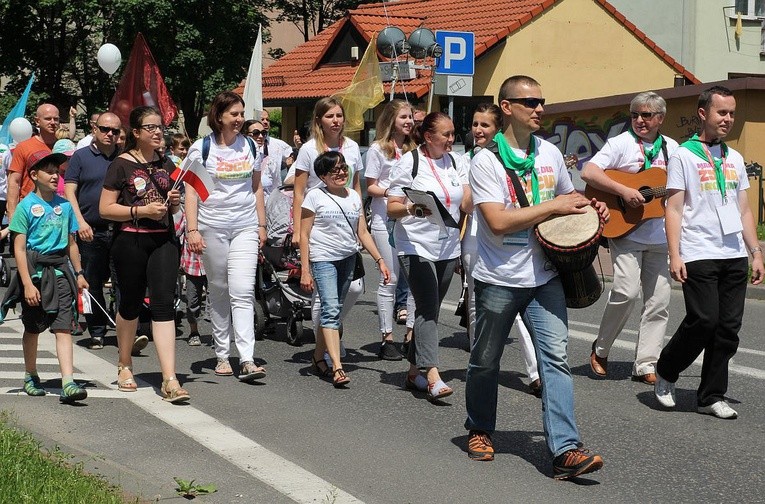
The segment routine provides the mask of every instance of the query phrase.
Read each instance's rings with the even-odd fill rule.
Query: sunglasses
[[[97,125],[96,126],[100,132],[104,134],[108,134],[110,132],[115,136],[116,136],[120,135],[121,131],[119,128],[111,128],[107,126]]]
[[[164,132],[166,128],[162,125],[154,124],[147,124],[140,126],[140,128],[147,132],[151,134],[157,131],[158,130],[162,132]]]
[[[657,112],[630,112],[630,115],[633,120],[637,119],[639,117],[643,118],[645,120],[651,119],[653,116],[660,114]]]
[[[336,175],[342,173],[347,173],[349,169],[347,164],[341,164],[331,169],[328,173],[331,175]]]
[[[254,138],[256,138],[260,136],[265,134],[264,131],[265,130],[260,130],[256,129],[249,132],[248,131],[248,135]]]
[[[504,100],[513,103],[519,103],[523,105],[528,108],[535,109],[539,106],[545,104],[545,98],[524,97],[522,98],[504,98]]]

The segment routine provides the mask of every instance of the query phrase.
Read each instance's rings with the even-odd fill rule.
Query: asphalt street
[[[574,377],[577,423],[586,446],[604,456],[603,470],[568,482],[554,482],[542,430],[541,401],[530,394],[514,329],[502,359],[497,430],[493,438],[497,454],[494,462],[472,462],[466,454],[464,379],[468,356],[466,335],[453,314],[459,291],[459,277],[455,277],[441,314],[441,374],[456,393],[438,405],[429,403],[422,394],[403,389],[407,364],[377,359],[379,344],[375,298],[376,272],[367,256],[368,287],[344,325],[345,368],[352,380],[348,390],[338,390],[309,372],[313,333],[307,324],[302,347],[285,343],[285,324],[278,321],[256,346],[257,357],[269,374],[259,385],[242,384],[233,377],[216,377],[208,322],[201,323],[204,346],[187,347],[185,321],[177,340],[177,370],[192,399],[188,406],[173,406],[162,401],[158,391],[161,378],[152,342],[134,362],[139,393],[117,392],[115,335],[111,330],[104,350],[87,350],[87,335],[75,337],[75,379],[88,384],[89,398],[77,406],[61,405],[53,394],[60,385],[53,335],[40,336],[39,369],[50,396],[35,399],[20,392],[23,373],[20,321],[10,320],[0,327],[0,407],[20,427],[31,431],[48,447],[58,446],[75,455],[75,459],[136,495],[165,502],[182,501],[174,492],[173,476],[217,486],[218,492],[195,500],[219,503],[339,502],[401,503],[546,502],[765,502],[765,406],[762,399],[765,376],[765,301],[748,299],[739,350],[732,363],[728,398],[740,417],[731,422],[695,413],[695,394],[701,367],[693,364],[679,379],[676,411],[661,411],[650,387],[630,380],[638,313],[634,313],[610,354],[607,379],[594,379],[590,373],[588,359],[606,296],[590,308],[570,311],[569,361]],[[672,290],[669,335],[685,315],[681,291]],[[396,338],[403,339],[403,326],[396,327]]]

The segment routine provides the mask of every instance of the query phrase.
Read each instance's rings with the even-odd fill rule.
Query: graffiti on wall
[[[576,119],[569,117],[560,117],[548,124],[544,124],[538,134],[557,146],[564,155],[573,154],[578,157],[577,171],[581,171],[584,164],[596,153],[600,150],[608,139],[626,131],[630,123],[629,115],[619,112],[609,118],[603,119],[595,117],[588,120]]]
[[[700,118],[696,115],[691,116],[681,116],[676,123],[676,127],[678,131],[677,140],[681,143],[685,140],[687,140],[701,129],[701,125]]]

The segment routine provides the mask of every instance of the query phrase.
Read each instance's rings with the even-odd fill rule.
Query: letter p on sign
[[[444,38],[445,44],[443,56],[444,60],[444,67],[447,71],[450,70],[454,61],[460,62],[465,59],[466,53],[466,41],[462,38],[448,36]]]
[[[441,74],[471,76],[474,74],[475,59],[474,50],[475,43],[473,32],[436,31],[436,42],[443,47],[443,53],[437,64],[436,73]]]

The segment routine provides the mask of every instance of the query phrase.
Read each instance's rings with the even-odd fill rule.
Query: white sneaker
[[[712,415],[718,418],[725,419],[736,419],[738,415],[736,411],[726,402],[721,400],[708,406],[699,406],[697,409],[698,413]]]
[[[654,387],[655,396],[661,405],[666,408],[674,408],[676,404],[675,397],[675,384],[663,379],[657,372]]]

